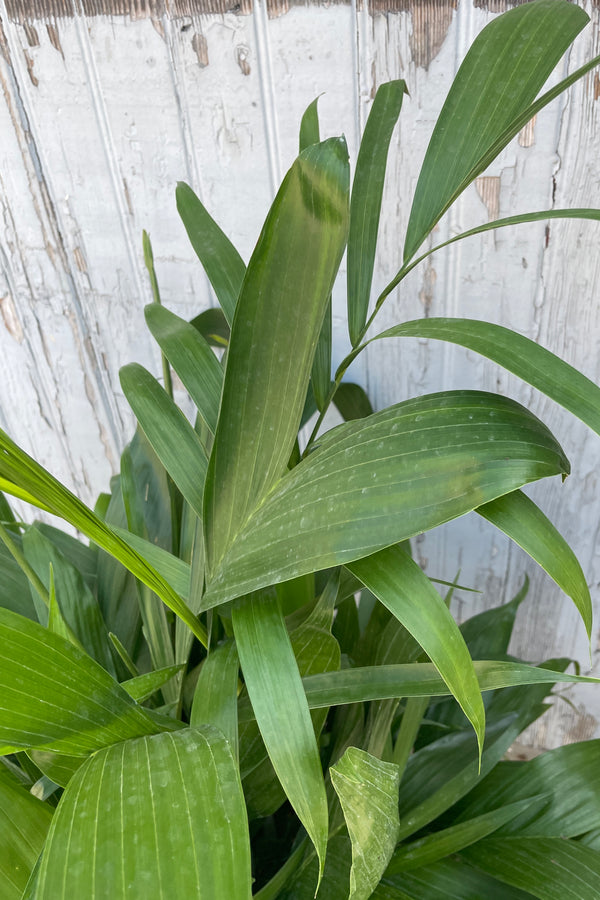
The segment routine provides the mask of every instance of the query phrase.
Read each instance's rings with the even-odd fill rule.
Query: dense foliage
[[[161,306],[150,241],[144,235],[144,251],[156,302],[146,309],[147,324],[163,355],[163,386],[139,364],[121,370],[121,384],[139,424],[108,494],[100,495],[93,512],[0,431],[0,490],[69,522],[83,537],[79,540],[47,524],[23,525],[0,494],[0,747],[0,876],[4,900],[70,900],[74,897],[299,900],[317,895],[324,900],[478,898],[597,900],[600,881],[600,741],[571,745],[523,763],[502,760],[512,743],[545,709],[554,683],[587,680],[567,673],[566,658],[534,666],[512,658],[507,650],[517,610],[526,593],[459,626],[448,610],[455,583],[437,588],[410,556],[410,537],[474,510],[518,542],[573,600],[591,636],[591,599],[584,574],[568,544],[521,488],[542,477],[568,474],[571,467],[558,441],[541,421],[510,398],[468,389],[411,398],[374,413],[362,389],[343,380],[385,299],[415,265],[439,248],[424,245],[442,214],[534,114],[600,61],[595,59],[538,98],[544,83],[589,17],[564,0],[536,0],[496,18],[477,38],[456,76],[435,127],[416,187],[400,271],[373,304],[371,290],[388,147],[407,91],[403,80],[381,85],[373,102],[351,183],[344,138],[320,140],[316,100],[302,119],[299,155],[284,179],[247,266],[188,186],[177,188],[178,210],[221,305],[188,323]],[[600,433],[600,389],[533,341],[485,321],[429,318],[400,324],[368,340],[416,337],[454,342],[488,357],[547,394]],[[346,249],[351,352],[331,378],[331,290]],[[492,222],[461,235],[554,217],[600,218],[598,209],[551,210]],[[175,371],[197,410],[193,425],[173,401],[171,370]],[[324,416],[334,402],[346,423],[323,432]]]

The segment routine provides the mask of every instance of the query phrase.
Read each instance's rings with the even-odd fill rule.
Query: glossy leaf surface
[[[328,831],[327,802],[319,755],[307,701],[287,630],[276,600],[273,596],[252,595],[239,602],[232,611],[232,620],[242,671],[259,728],[273,766],[290,801],[311,839],[319,857],[321,874],[324,865]]]
[[[187,501],[198,515],[202,515],[202,502],[203,486],[207,468],[206,453],[195,431],[184,415],[152,375],[139,364],[129,364],[120,370],[120,382],[126,397],[142,429],[165,468]]]
[[[221,365],[208,344],[194,326],[165,308],[153,304],[145,308],[146,323],[168,360],[186,388],[207,428],[214,434],[218,415],[223,376]]]
[[[73,755],[85,755],[107,745],[160,730],[146,714],[102,667],[68,641],[37,624],[6,610],[0,610],[0,643],[3,648],[3,663],[0,669],[0,744],[18,748],[34,747],[51,749]]]
[[[348,565],[349,570],[360,579],[391,612],[420,645],[441,675],[474,727],[480,746],[482,745],[485,726],[485,715],[479,687],[469,652],[458,627],[447,606],[419,566],[399,547],[391,547]]]
[[[407,90],[403,79],[384,83],[378,89],[372,104],[360,145],[352,188],[350,226],[348,238],[347,270],[348,323],[351,343],[355,345],[360,338],[366,322],[373,274],[378,230],[388,152],[393,131],[399,117],[403,98]]]
[[[335,138],[305,149],[290,169],[274,201],[249,264],[232,329],[219,420],[209,466],[205,496],[205,526],[208,572],[213,572],[251,512],[287,468],[305,400],[315,347],[329,296],[345,244],[347,230],[349,169],[345,141]]]
[[[591,637],[592,619],[592,607],[589,589],[582,569],[573,551],[562,536],[532,500],[520,491],[515,491],[478,508],[477,512],[505,533],[537,561],[566,594],[572,598],[582,618],[589,638]]]
[[[244,263],[236,249],[209,214],[192,189],[181,181],[177,186],[176,194],[177,208],[193,247],[204,268],[227,320],[230,326],[233,320],[236,305],[246,270]]]
[[[237,768],[229,744],[218,730],[207,726],[122,743],[96,753],[73,777],[56,811],[40,868],[35,900],[70,900],[74,897],[106,896],[121,900],[152,897],[161,900],[182,896],[204,900],[248,900],[251,896],[250,850],[247,821]]]
[[[493,394],[457,391],[425,396],[393,406],[360,421],[343,424],[324,436],[316,450],[280,480],[254,514],[250,516],[208,584],[202,608],[214,606],[250,590],[313,571],[356,560],[447,521],[540,477],[569,472],[569,465],[557,442],[539,420],[515,402]]]
[[[581,845],[577,842],[560,838],[536,838],[519,836],[510,838],[488,838],[463,851],[462,856],[468,861],[504,883],[529,892],[540,900],[597,900],[600,881],[600,852]]]

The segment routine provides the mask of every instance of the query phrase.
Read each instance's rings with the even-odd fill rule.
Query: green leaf
[[[232,612],[232,621],[240,660],[245,681],[259,728],[273,766],[290,802],[307,831],[319,857],[321,876],[325,859],[328,829],[327,802],[319,755],[311,719],[299,672],[284,621],[275,598],[268,596],[251,595],[235,605]]]
[[[398,804],[399,774],[397,767],[392,764],[384,762],[355,747],[350,747],[336,764],[330,768],[331,780],[341,805],[352,844],[352,862],[349,900],[368,900],[379,881],[393,853],[399,830]]]
[[[405,871],[425,866],[451,855],[484,838],[528,809],[536,808],[535,798],[528,798],[527,800],[509,804],[440,831],[436,831],[409,843],[399,845],[395,852],[385,873],[386,877]]]
[[[430,663],[411,663],[396,665],[382,665],[343,669],[305,677],[303,684],[309,707],[315,709],[330,706],[403,697],[435,697],[450,696],[450,690],[434,665]],[[599,680],[591,677],[574,675],[522,663],[492,660],[476,660],[473,664],[480,691],[490,691],[509,687],[538,684],[571,683],[599,684]],[[240,703],[239,715],[241,723],[251,720],[253,714],[248,706]]]
[[[201,313],[190,320],[190,324],[197,329],[209,345],[222,349],[228,345],[230,337],[230,328],[222,310],[218,307],[206,309]]]
[[[466,864],[459,859],[447,859],[414,871],[403,873],[383,881],[373,894],[373,900],[531,900],[531,894],[511,887]]]
[[[138,582],[139,605],[144,633],[154,668],[157,669],[171,666],[175,663],[173,649],[171,631],[164,604],[147,586]],[[133,455],[129,447],[125,447],[121,457],[121,475],[120,482],[128,525],[132,532],[148,537],[143,508],[148,485],[136,479]],[[177,685],[168,684],[165,701],[177,700]]]
[[[520,817],[502,828],[503,835],[519,834],[540,837],[574,837],[594,828],[600,827],[600,739],[567,745],[544,753],[528,762],[503,762],[465,799],[458,812],[458,821],[481,815],[491,806],[497,806],[543,793],[550,797],[544,810]]]
[[[0,644],[3,648],[3,663],[0,669],[0,744],[16,748],[43,748],[74,755],[86,755],[103,746],[160,730],[146,714],[102,667],[68,641],[33,622],[6,610],[0,610]]]
[[[184,669],[184,665],[174,665],[151,671],[137,676],[120,683],[121,687],[136,701],[140,703],[146,700]]]
[[[158,900],[187,897],[202,900],[251,900],[251,881],[249,833],[239,775],[229,744],[217,729],[206,726],[130,741],[100,751],[84,764],[69,784],[56,811],[41,862],[36,900],[69,900],[74,897],[110,896],[118,900],[154,897]]]
[[[478,320],[462,319],[431,318],[407,322],[387,330],[373,339],[408,336],[435,339],[455,343],[474,351],[490,359],[535,387],[578,417],[594,431],[600,435],[600,388],[577,370],[535,342],[505,327]]]
[[[522,127],[521,118],[525,110],[532,117],[531,104],[563,54],[590,18],[581,8],[560,0],[537,0],[513,9],[489,23],[474,41],[453,82],[436,124],[425,156],[414,197],[404,248],[404,261],[410,259],[443,214],[465,188],[489,163]]]
[[[190,717],[190,725],[210,724],[220,729],[229,742],[235,759],[239,757],[238,740],[237,695],[239,662],[235,642],[229,641],[210,651],[203,663],[195,690]]]
[[[0,879],[3,900],[21,900],[25,888],[31,872],[42,849],[52,818],[52,808],[34,797],[24,788],[1,777],[0,782]]]
[[[339,386],[332,400],[345,421],[349,421],[367,417],[373,413],[373,409],[366,393],[359,385],[349,382],[342,382]]]
[[[113,526],[112,530],[117,535],[134,551],[148,563],[175,592],[185,599],[189,598],[190,590],[190,564],[174,556],[167,551],[145,539],[123,528]]]
[[[117,559],[137,577],[160,596],[163,601],[182,619],[204,645],[207,639],[205,629],[181,598],[157,572],[119,536],[56,479],[17,446],[4,432],[0,430],[0,473],[5,479],[5,490],[21,492],[19,485],[25,488],[25,492],[37,506],[48,510],[64,519]]]
[[[210,580],[202,603],[205,609],[262,586],[289,579],[302,574],[356,560],[450,520],[540,477],[568,472],[570,467],[555,439],[532,414],[508,398],[478,392],[454,391],[408,400],[362,420],[341,425],[324,436],[319,447],[279,481],[255,513],[250,516]]]
[[[27,755],[40,771],[62,787],[66,787],[72,776],[84,762],[85,757],[62,754],[46,750],[34,750],[27,750]]]
[[[124,393],[141,427],[157,455],[187,501],[198,515],[202,515],[202,495],[207,466],[206,453],[195,431],[183,414],[152,375],[139,364],[129,364],[121,369],[119,375]]]
[[[470,656],[463,638],[448,608],[420,567],[399,547],[391,547],[348,565],[349,570],[364,583],[393,614],[418,642],[441,675],[472,724],[481,749],[485,728],[485,714],[479,686]]]
[[[87,652],[112,675],[116,675],[108,633],[98,603],[78,571],[66,559],[60,552],[36,527],[28,528],[23,538],[23,547],[26,558],[46,588],[50,589],[50,565],[54,574],[55,597],[60,613],[68,627]]]
[[[176,193],[177,208],[193,248],[201,262],[214,290],[228,323],[232,323],[238,298],[246,270],[243,262],[236,249],[209,214],[199,199],[188,185],[180,181],[177,186]]]
[[[319,142],[320,138],[318,111],[318,105],[319,95],[309,104],[302,117],[300,126],[299,141],[299,151],[300,153],[310,146]]]
[[[211,456],[205,494],[205,527],[208,572],[214,571],[245,520],[287,468],[304,405],[315,346],[321,327],[326,305],[345,244],[347,225],[348,162],[345,141],[335,138],[308,148],[301,154],[287,174],[268,215],[246,275],[232,329],[218,426]]]
[[[205,426],[214,434],[218,415],[223,378],[223,372],[220,364],[213,351],[195,327],[166,309],[156,305],[150,305],[145,308],[146,322],[151,332],[191,397]]]
[[[367,317],[374,266],[379,222],[388,152],[393,131],[398,120],[404,95],[407,91],[406,84],[402,79],[381,84],[377,91],[367,121],[360,145],[352,189],[350,212],[350,226],[348,239],[347,270],[348,324],[352,347],[361,340]]]
[[[591,639],[592,617],[592,608],[590,594],[584,574],[574,553],[565,540],[533,501],[520,491],[515,491],[477,509],[478,513],[505,533],[528,553],[548,574],[565,593],[572,598],[582,618],[589,639]]]
[[[600,852],[581,845],[575,841],[558,838],[538,838],[519,836],[510,838],[488,838],[463,851],[462,855],[468,861],[503,882],[529,892],[541,900],[597,900],[600,881]]]
[[[332,316],[331,297],[329,297],[314,357],[311,375],[311,381],[317,406],[320,411],[324,408],[329,390],[331,379],[332,353]],[[307,108],[301,120],[299,140],[299,152],[301,153],[312,145],[319,143],[320,139],[318,112],[318,104],[319,96]]]

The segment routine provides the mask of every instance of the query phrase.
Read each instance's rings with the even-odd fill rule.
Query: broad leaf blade
[[[538,389],[579,418],[593,430],[600,435],[600,388],[576,369],[530,339],[508,328],[483,321],[464,319],[433,318],[410,321],[387,330],[373,339],[393,337],[416,337],[448,341],[474,351],[492,360]]]
[[[498,153],[521,127],[519,115],[531,105],[542,86],[563,54],[589,19],[582,9],[561,0],[537,0],[507,12],[487,25],[473,43],[455,78],[438,119],[426,153],[413,201],[404,250],[404,261],[410,259],[442,215],[462,191],[490,161],[488,154],[491,147]]]
[[[187,501],[198,515],[202,515],[202,495],[207,466],[206,453],[195,431],[183,414],[152,375],[139,364],[129,364],[120,370],[120,382],[126,397],[141,427],[157,455]]]
[[[1,777],[0,782],[0,880],[3,900],[20,900],[32,870],[43,847],[52,818],[52,810],[50,806],[36,799],[24,788]]]
[[[592,740],[568,745],[546,752],[535,758],[523,763],[504,761],[467,797],[458,811],[458,821],[481,815],[492,805],[496,806],[531,797],[536,794],[545,794],[550,798],[545,808],[530,815],[524,815],[502,827],[503,835],[524,835],[540,837],[574,837],[600,826],[600,740]]]
[[[477,509],[478,513],[505,533],[528,553],[548,574],[565,593],[572,598],[582,618],[589,638],[591,639],[592,615],[592,607],[589,589],[583,572],[575,555],[565,540],[534,502],[519,490],[499,498]]]
[[[512,401],[492,394],[459,391],[427,396],[396,405],[362,420],[341,425],[323,437],[320,447],[282,478],[256,512],[249,518],[208,584],[202,607],[208,608],[256,588],[358,559],[457,517],[501,495],[547,475],[569,472],[569,465],[555,439],[532,414]]]
[[[519,836],[508,838],[488,838],[463,851],[462,856],[471,863],[499,880],[517,888],[527,891],[540,900],[597,900],[600,881],[600,852],[581,845],[577,842],[560,838],[535,838]]]
[[[208,572],[214,570],[250,513],[285,470],[292,451],[305,400],[314,352],[329,295],[345,244],[347,226],[348,162],[344,139],[332,139],[306,149],[290,169],[274,201],[249,265],[232,328],[219,420],[209,466],[205,496],[205,523]]]
[[[336,764],[330,768],[331,780],[341,805],[352,844],[352,862],[349,900],[368,900],[381,878],[395,847],[399,830],[398,804],[399,772],[397,766],[382,761],[366,752],[355,747],[350,747]]]
[[[375,259],[377,237],[388,152],[392,134],[400,113],[403,97],[407,90],[404,80],[386,82],[378,88],[369,114],[360,146],[352,188],[347,259],[347,280],[348,320],[350,339],[353,347],[361,338],[367,317]]]
[[[214,434],[218,415],[223,376],[221,365],[208,344],[194,326],[163,307],[153,304],[145,308],[146,323],[168,360],[186,388],[207,428]]]
[[[236,249],[209,214],[199,199],[190,187],[181,181],[177,186],[176,193],[177,209],[185,227],[192,246],[203,266],[229,324],[232,324],[237,301],[246,270],[243,261]]]
[[[446,859],[420,869],[385,878],[373,894],[373,900],[531,900],[531,894],[511,887],[478,870],[458,859]]]
[[[0,610],[0,643],[3,648],[3,664],[0,670],[0,744],[18,748],[38,747],[83,756],[104,746],[141,735],[154,733],[160,729],[104,669],[66,640],[31,621],[6,610]]]
[[[202,900],[251,900],[251,882],[249,834],[239,775],[229,744],[217,729],[207,726],[125,742],[97,753],[74,775],[57,809],[41,863],[36,900],[70,900],[74,897],[156,898],[193,897]]]
[[[273,596],[254,595],[243,599],[233,608],[232,620],[242,671],[259,728],[273,766],[290,801],[313,843],[319,857],[321,875],[325,859],[328,831],[327,802],[319,755],[307,701],[287,630],[276,600]]]
[[[461,633],[448,608],[427,577],[412,559],[398,547],[391,547],[348,565],[349,570],[363,582],[394,615],[418,642],[436,667],[472,724],[477,736],[478,744],[482,749],[485,726],[485,713],[479,687],[471,658]]]

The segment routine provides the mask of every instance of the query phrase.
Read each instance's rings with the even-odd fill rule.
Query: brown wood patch
[[[6,7],[10,21],[24,24],[34,21],[50,21],[63,18],[72,18],[81,14],[87,17],[104,16],[125,16],[132,19],[169,17],[181,18],[204,14],[216,14],[235,13],[244,15],[252,12],[253,0],[6,0]],[[434,49],[447,30],[453,12],[456,8],[457,0],[372,0],[368,8],[374,13],[390,13],[411,12],[419,25],[420,49],[424,59],[435,55]],[[311,6],[311,0],[266,0],[269,17],[277,17],[286,13],[291,6]],[[487,8],[493,12],[499,12],[528,0],[474,0],[474,5],[479,8]],[[347,4],[350,0],[324,0],[326,5]]]

